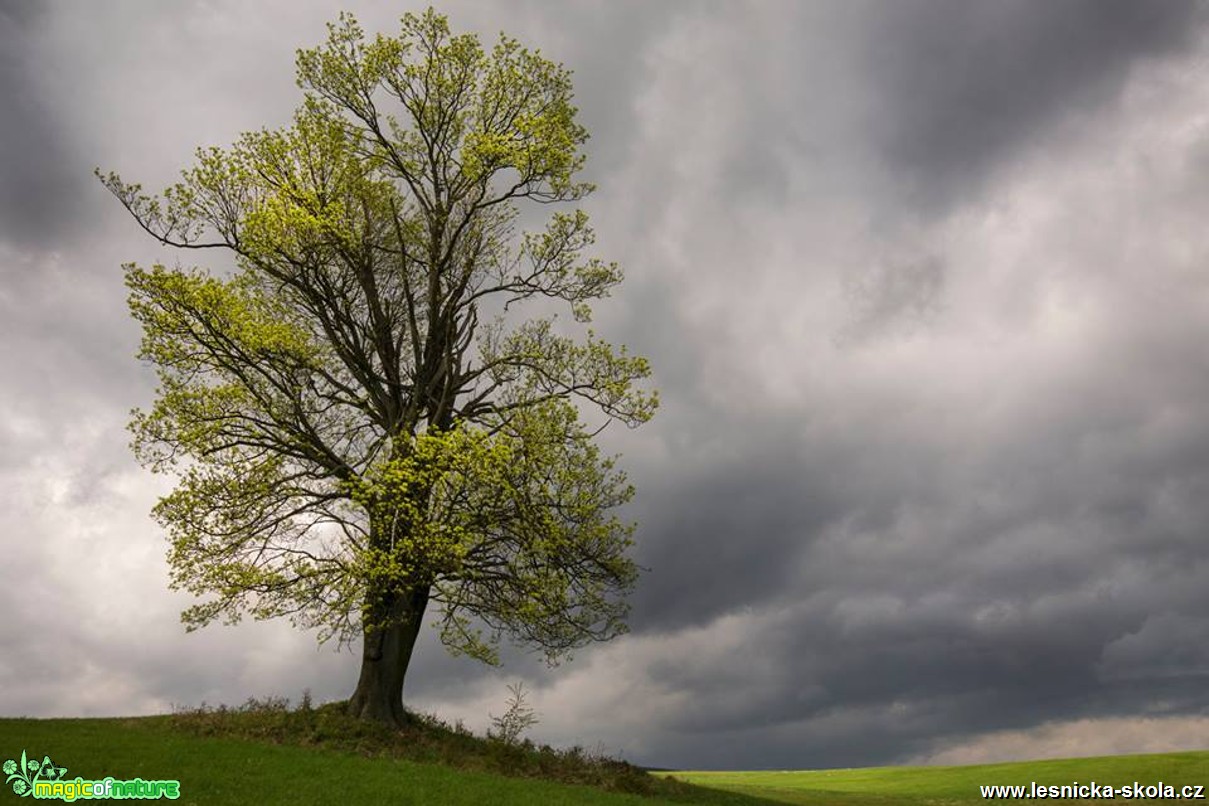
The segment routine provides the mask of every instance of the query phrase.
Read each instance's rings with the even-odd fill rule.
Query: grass
[[[1035,761],[948,767],[890,767],[842,770],[730,772],[685,771],[660,774],[664,777],[789,804],[835,804],[839,806],[884,806],[891,804],[943,806],[950,804],[1024,803],[1023,799],[990,800],[981,798],[980,785],[1057,785],[1093,782],[1121,787],[1138,782],[1144,786],[1161,782],[1175,785],[1177,791],[1184,785],[1205,785],[1204,794],[1209,799],[1209,751],[1192,752]],[[1189,803],[1185,800],[1145,799],[1147,803]],[[1087,800],[1063,799],[1062,803],[1101,803],[1102,799]],[[1112,802],[1124,801],[1118,790]]]
[[[155,717],[99,719],[0,719],[0,760],[50,755],[55,763],[67,767],[66,780],[129,779],[181,781],[181,803],[231,804],[326,803],[463,804],[585,804],[646,806],[673,803],[755,806],[776,803],[858,806],[975,804],[1021,802],[983,800],[980,785],[1009,784],[1131,783],[1209,784],[1209,751],[952,767],[893,767],[823,771],[677,772],[651,774],[625,762],[588,754],[578,747],[564,750],[475,736],[459,725],[451,726],[431,716],[413,715],[405,731],[393,731],[346,717],[341,702],[313,708],[307,697],[292,711],[284,700],[249,701],[243,707],[198,708]],[[15,797],[6,785],[0,800]]]
[[[750,796],[661,779],[627,763],[588,754],[578,747],[564,750],[476,737],[460,726],[450,726],[432,717],[412,714],[412,723],[402,732],[348,718],[339,702],[312,709],[305,697],[302,706],[291,711],[284,700],[251,701],[238,708],[201,708],[153,717],[96,719],[0,719],[0,759],[18,759],[24,749],[32,759],[47,756],[68,770],[64,780],[134,779],[180,781],[180,803],[229,804],[328,804],[332,803],[453,804],[599,804],[603,806],[650,806],[667,802],[751,806],[766,802]],[[15,797],[7,785],[0,800]]]

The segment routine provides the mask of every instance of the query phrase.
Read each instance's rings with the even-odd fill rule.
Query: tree
[[[403,682],[425,611],[437,605],[442,639],[450,650],[495,663],[502,635],[544,651],[552,663],[574,648],[624,632],[625,597],[638,571],[626,554],[634,527],[609,513],[634,492],[612,460],[601,456],[593,437],[613,419],[634,427],[653,416],[658,394],[638,389],[649,364],[588,334],[580,339],[560,333],[553,316],[512,321],[516,306],[543,298],[568,304],[577,323],[590,321],[590,305],[622,280],[617,265],[582,256],[594,237],[582,210],[554,213],[543,230],[515,236],[520,203],[578,202],[594,188],[576,180],[587,132],[576,122],[569,72],[503,35],[488,54],[473,35],[451,35],[446,18],[431,11],[402,17],[400,36],[368,39],[352,16],[342,14],[321,47],[297,52],[297,77],[304,98],[288,128],[245,133],[230,149],[202,148],[181,181],[154,198],[112,173],[98,176],[145,230],[165,245],[186,249],[223,249],[234,255],[235,269],[220,277],[198,268],[125,266],[131,312],[144,329],[140,357],[156,365],[160,385],[152,409],[133,413],[135,455],[154,472],[176,473],[179,484],[153,510],[170,537],[171,584],[204,599],[181,614],[189,631],[221,619],[289,617],[299,626],[319,629],[319,640],[363,641],[360,676],[348,710],[357,716],[401,724]],[[598,411],[604,424],[590,430],[579,409]]]
[[[499,740],[507,744],[518,744],[523,733],[538,722],[539,718],[527,703],[523,682],[508,686],[511,696],[507,702],[507,710],[500,716],[490,715],[493,727],[488,731],[488,736]]]

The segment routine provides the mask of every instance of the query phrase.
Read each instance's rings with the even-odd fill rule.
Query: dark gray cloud
[[[1194,0],[1152,4],[1125,0],[1043,3],[1018,0],[988,4],[943,0],[912,0],[869,6],[864,66],[879,95],[878,113],[871,122],[878,149],[902,184],[902,203],[930,209],[960,200],[980,191],[988,173],[1026,145],[1049,137],[1058,123],[1089,114],[1116,96],[1129,69],[1142,58],[1167,55],[1188,45],[1205,9]]]
[[[737,608],[756,607],[781,596],[797,575],[793,562],[818,538],[824,526],[843,516],[848,501],[829,481],[823,463],[805,462],[794,437],[751,423],[714,414],[710,423],[728,435],[743,432],[742,439],[694,436],[699,442],[681,441],[669,466],[644,472],[640,487],[643,503],[634,514],[643,532],[636,559],[649,570],[634,599],[634,627],[640,631],[702,626]],[[675,466],[679,480],[669,475]]]
[[[898,333],[909,332],[934,320],[941,308],[944,295],[945,270],[941,258],[934,255],[908,256],[895,256],[884,262],[871,264],[864,272],[855,273],[846,279],[853,319],[837,336],[837,343],[850,344]]]
[[[1138,441],[1089,473],[1059,429],[1046,429],[1029,441],[1019,475],[1006,475],[993,456],[965,480],[944,475],[943,460],[909,448],[902,433],[890,444],[854,437],[849,449],[811,450],[784,437],[774,449],[756,435],[753,453],[768,459],[758,470],[739,457],[718,466],[728,483],[690,482],[698,497],[683,496],[665,510],[681,515],[676,525],[646,519],[650,583],[637,600],[639,630],[671,631],[708,624],[731,612],[764,612],[720,658],[670,652],[645,667],[657,687],[694,692],[712,706],[684,710],[663,726],[681,738],[670,742],[670,764],[731,765],[736,751],[725,735],[743,747],[757,730],[780,733],[785,743],[759,759],[768,766],[847,766],[924,753],[940,731],[966,736],[1082,717],[1132,715],[1161,702],[1170,714],[1204,713],[1209,703],[1202,692],[1209,665],[1197,638],[1209,625],[1201,586],[1209,555],[1197,525],[1209,517],[1200,488],[1209,453],[1204,432],[1183,445],[1184,460],[1160,475],[1141,457],[1154,447]],[[846,497],[819,469],[840,480],[863,478],[852,457],[863,450],[877,457],[894,480],[878,487],[868,475]],[[1133,428],[1122,424],[1110,439],[1130,441]],[[850,732],[821,729],[835,719]],[[1032,479],[1029,465],[1046,471]]]
[[[0,3],[0,18],[8,25],[27,25],[44,12],[44,7],[35,0],[5,0]]]
[[[17,1],[0,5],[0,116],[6,121],[0,128],[0,151],[7,156],[0,163],[0,239],[22,246],[46,247],[73,230],[79,211],[79,194],[84,182],[76,154],[67,141],[68,120],[44,81],[46,73],[53,70],[53,55],[39,47],[49,11],[43,4]]]
[[[966,3],[914,0],[891,4],[568,3],[453,4],[452,23],[492,38],[501,28],[572,67],[589,141],[599,253],[624,265],[628,282],[596,310],[599,332],[651,357],[665,405],[648,427],[604,432],[639,491],[625,514],[639,521],[635,559],[648,568],[633,599],[632,634],[555,669],[516,649],[498,671],[445,655],[431,631],[422,638],[408,685],[410,702],[481,729],[502,707],[509,679],[531,682],[540,740],[622,751],[640,761],[668,766],[803,767],[962,757],[986,760],[1112,731],[1117,753],[1159,747],[1165,731],[1207,725],[1209,516],[1209,368],[1206,358],[1209,187],[1204,180],[1208,86],[1198,69],[1209,50],[1203,15],[1190,3]],[[138,335],[125,312],[120,262],[177,259],[149,243],[86,173],[95,164],[155,187],[171,181],[196,147],[285,120],[296,99],[290,77],[293,48],[318,42],[327,13],[284,2],[256,6],[234,3],[0,4],[0,102],[10,111],[0,132],[0,336],[10,348],[0,360],[0,533],[5,535],[0,577],[0,713],[47,715],[146,713],[181,704],[313,691],[318,700],[346,696],[355,676],[355,654],[335,654],[282,623],[182,632],[177,616],[187,599],[166,591],[165,542],[146,512],[169,483],[136,467],[125,446],[127,409],[150,401],[155,378],[133,360]],[[400,9],[358,9],[366,29],[391,31]],[[86,647],[89,665],[73,664],[64,647]],[[25,628],[53,616],[55,634]]]

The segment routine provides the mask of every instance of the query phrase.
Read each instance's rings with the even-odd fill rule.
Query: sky
[[[627,280],[596,311],[596,331],[650,358],[663,406],[648,425],[601,435],[638,490],[623,515],[639,523],[633,556],[646,570],[631,600],[630,634],[581,651],[557,669],[518,649],[497,669],[447,655],[430,630],[421,637],[404,694],[410,706],[483,731],[521,680],[540,719],[528,735],[661,767],[753,769],[944,763],[1204,748],[1209,715],[1209,257],[1209,7],[1179,0],[685,2],[541,2],[443,3],[453,27],[493,41],[501,29],[573,70],[580,119],[591,133],[585,177],[600,188],[583,203],[597,229],[596,253],[623,266]],[[359,659],[281,621],[184,631],[178,616],[191,600],[167,589],[166,540],[148,512],[173,481],[141,469],[128,449],[128,413],[153,401],[155,372],[135,359],[140,331],[126,310],[121,264],[205,260],[156,246],[92,176],[96,166],[157,190],[176,180],[198,146],[231,144],[243,131],[285,125],[301,97],[292,80],[294,49],[318,45],[341,7],[322,2],[0,0],[0,625],[0,715],[127,716],[273,695],[335,701],[352,693]],[[348,3],[368,32],[394,33],[407,3]]]

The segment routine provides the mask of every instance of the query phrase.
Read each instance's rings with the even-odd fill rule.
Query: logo
[[[140,778],[129,780],[120,780],[108,777],[102,780],[88,780],[78,776],[73,779],[67,778],[67,768],[56,765],[48,756],[44,756],[42,761],[28,757],[23,749],[20,760],[10,759],[3,762],[2,770],[7,777],[5,783],[11,785],[14,793],[20,796],[38,799],[56,799],[70,802],[80,799],[179,799],[179,780],[144,780]]]

